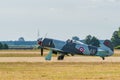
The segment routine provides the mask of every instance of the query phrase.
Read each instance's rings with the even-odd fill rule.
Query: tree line
[[[120,49],[120,26],[118,30],[113,32],[111,39],[112,45],[113,43],[114,48],[119,49]],[[86,44],[98,47],[100,46],[100,42],[99,39],[94,36],[93,37],[90,35],[89,35],[85,38],[85,42]]]
[[[100,47],[100,42],[98,38],[94,36],[89,35],[88,34],[84,40],[84,43],[92,46]],[[114,31],[112,36],[111,41],[113,44],[113,45],[116,49],[120,49],[120,26],[119,29],[116,31]],[[0,42],[0,49],[9,49],[9,46],[6,44],[4,44]],[[80,40],[79,37],[75,36],[71,38],[74,40]]]
[[[120,26],[119,29],[116,31],[114,31],[112,36],[111,40],[113,44],[116,49],[120,49]]]
[[[92,46],[100,47],[100,43],[99,39],[94,36],[89,35],[87,36],[86,37],[84,41],[84,43]]]
[[[89,35],[88,34],[84,40],[84,43],[88,45],[99,47],[100,47],[100,41],[97,37]],[[110,39],[113,45],[116,49],[120,49],[120,26],[119,29],[116,31],[114,31],[112,36],[111,39]],[[79,40],[80,39],[76,36],[71,39],[75,40]]]
[[[87,44],[88,45],[93,46],[100,47],[100,42],[98,38],[94,36],[89,35],[87,36],[86,37],[83,41],[83,43]],[[79,37],[75,36],[71,38],[73,39],[72,40],[76,41],[80,41]]]
[[[4,44],[0,42],[0,49],[9,49],[8,45],[6,44]]]

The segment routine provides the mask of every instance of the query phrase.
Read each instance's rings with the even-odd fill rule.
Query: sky
[[[46,37],[64,40],[68,40],[67,39],[72,37],[73,36],[77,36],[81,39],[85,39],[86,36],[90,34],[90,35],[95,36],[99,39],[110,39],[112,36],[113,32],[119,28],[120,26],[120,0],[0,0],[0,41],[18,40],[19,37],[24,37],[25,40],[37,40],[38,36],[38,31],[39,33],[39,37]]]

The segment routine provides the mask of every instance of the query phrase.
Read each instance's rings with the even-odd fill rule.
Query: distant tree
[[[20,41],[24,41],[26,40],[22,37],[21,37],[17,40]]]
[[[73,39],[71,40],[79,41],[80,40],[79,37],[75,36],[71,38]]]
[[[3,49],[9,49],[8,45],[7,44],[3,44]]]
[[[93,36],[90,35],[86,36],[85,41],[86,44],[90,45],[91,43],[92,37]]]
[[[120,26],[118,31],[114,31],[114,32],[111,39],[112,42],[115,47],[120,45]]]
[[[97,38],[93,36],[92,40],[91,41],[91,45],[93,46],[100,47],[100,42]]]
[[[2,44],[0,41],[0,49],[9,49],[9,48],[7,44]]]
[[[99,47],[100,46],[100,42],[94,35],[93,37],[90,35],[88,35],[85,39],[85,43],[89,45]]]
[[[3,45],[0,41],[0,49],[3,49]]]

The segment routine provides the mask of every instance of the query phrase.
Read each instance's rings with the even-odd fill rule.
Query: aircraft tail
[[[105,40],[103,44],[107,47],[111,49],[110,50],[114,52],[114,47],[111,41],[109,40]]]
[[[114,53],[114,47],[111,41],[110,40],[106,40],[102,43],[104,44],[101,44],[101,49],[106,50],[104,51],[108,51],[107,52],[106,56],[112,56]]]

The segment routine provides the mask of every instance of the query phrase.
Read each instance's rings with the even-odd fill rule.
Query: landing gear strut
[[[103,60],[105,60],[105,57],[102,57]]]

